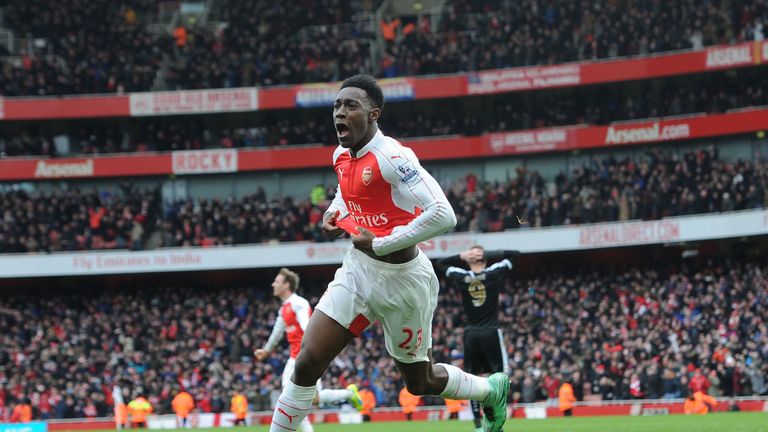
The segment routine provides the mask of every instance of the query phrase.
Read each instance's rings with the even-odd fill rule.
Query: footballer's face
[[[381,109],[373,107],[364,90],[356,87],[346,87],[339,92],[334,103],[333,119],[339,142],[342,147],[358,150],[370,141],[377,131],[376,122],[380,115]]]
[[[278,274],[272,283],[273,291],[273,295],[276,297],[281,297],[289,292],[289,284],[285,279],[284,275]]]

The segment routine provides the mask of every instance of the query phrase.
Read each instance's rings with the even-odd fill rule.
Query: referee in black
[[[437,264],[441,271],[445,272],[446,278],[461,287],[462,299],[467,322],[464,334],[464,370],[473,374],[489,374],[497,372],[509,373],[508,358],[498,320],[498,301],[500,291],[503,287],[505,277],[513,267],[513,260],[520,252],[511,250],[485,251],[482,246],[476,245],[457,255],[438,260]],[[472,400],[471,404],[476,432],[481,430],[482,421],[480,403]],[[495,263],[488,266],[489,261]]]

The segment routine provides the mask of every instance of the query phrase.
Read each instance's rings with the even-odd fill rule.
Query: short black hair
[[[357,74],[345,80],[342,84],[341,89],[352,87],[359,88],[365,91],[369,100],[374,107],[381,109],[384,104],[384,96],[381,88],[376,81],[374,77],[366,74]]]

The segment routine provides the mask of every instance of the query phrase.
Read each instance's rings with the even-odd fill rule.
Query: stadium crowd
[[[638,219],[652,220],[664,217],[768,207],[768,163],[760,158],[748,161],[723,162],[714,146],[680,154],[656,148],[634,158],[609,156],[587,159],[553,178],[545,178],[536,171],[518,167],[515,177],[505,182],[483,182],[471,173],[445,186],[447,197],[457,213],[457,232],[492,232],[512,229]],[[230,245],[295,241],[325,241],[319,226],[324,211],[336,190],[317,185],[306,198],[268,197],[262,188],[242,198],[191,199],[162,203],[159,190],[140,191],[125,181],[117,189],[106,191],[57,190],[38,193],[15,190],[0,193],[0,253],[49,252],[100,249],[150,249],[161,247]],[[521,225],[518,217],[529,222]]]
[[[659,52],[696,48],[714,44],[763,39],[768,17],[766,6],[748,0],[700,2],[692,0],[679,1],[672,4],[661,1],[546,1],[530,0],[501,2],[493,1],[457,0],[451,2],[452,9],[441,18],[438,32],[431,31],[430,25],[418,25],[418,31],[405,32],[406,24],[388,46],[381,65],[382,76],[433,74],[519,66],[549,64],[624,56],[633,56]]]
[[[503,94],[487,97],[481,100],[455,99],[388,105],[380,122],[382,130],[396,138],[408,138],[456,135],[474,136],[483,133],[581,124],[602,125],[617,121],[642,119],[700,113],[722,113],[734,109],[768,105],[768,76],[763,68],[732,73],[722,73],[697,77],[674,78],[640,84],[638,88],[609,86],[604,89],[579,88],[548,92]],[[0,157],[29,155],[58,156],[69,154],[99,154],[125,152],[188,150],[207,148],[261,148],[294,144],[337,145],[338,141],[328,109],[307,109],[298,111],[268,111],[260,113],[255,117],[237,118],[222,124],[221,119],[199,116],[192,121],[188,118],[161,118],[109,121],[80,120],[72,123],[67,131],[45,132],[45,124],[36,123],[27,128],[19,128],[9,125],[0,136]],[[68,144],[58,151],[57,140],[65,140]]]
[[[618,270],[586,270],[575,273],[541,272],[511,278],[500,299],[500,315],[512,372],[511,400],[517,403],[552,399],[562,379],[571,379],[577,399],[680,398],[693,387],[717,396],[766,394],[768,367],[768,268],[764,261],[682,263],[664,270],[649,267]],[[180,387],[190,392],[201,412],[226,412],[226,401],[231,389],[242,387],[252,410],[267,410],[279,392],[280,371],[287,358],[287,346],[263,363],[254,362],[251,352],[268,338],[279,304],[269,293],[266,278],[261,285],[238,286],[207,283],[182,287],[123,286],[112,290],[97,286],[56,286],[4,293],[0,308],[0,375],[0,413],[6,416],[15,404],[27,397],[32,403],[35,419],[110,416],[112,384],[120,383],[129,395],[146,394],[157,413],[170,413],[170,401]],[[381,329],[377,325],[365,332],[332,364],[324,379],[330,388],[356,383],[375,392],[378,406],[396,405],[402,380],[385,351]],[[462,304],[459,291],[443,283],[433,334],[436,361],[462,362]],[[301,292],[315,305],[323,288],[322,281],[310,280]],[[441,404],[441,400],[429,399],[426,404]]]
[[[69,251],[99,249],[123,249],[142,250],[147,235],[155,230],[155,224],[160,213],[160,202],[156,192],[138,192],[128,183],[122,182],[115,189],[98,191],[62,190],[37,194],[30,194],[23,190],[8,190],[0,194],[0,253]]]
[[[48,0],[6,3],[2,22],[18,36],[36,41],[19,54],[1,63],[0,95],[11,96],[98,93],[269,85],[338,80],[359,71],[387,77],[464,71],[643,54],[764,38],[766,5],[745,0],[707,2],[704,6],[694,0],[678,1],[671,7],[661,1],[559,1],[542,2],[535,0],[497,2],[453,0],[440,16],[385,18],[377,25],[356,24],[353,15],[374,12],[381,2],[321,1],[303,0],[298,6],[303,14],[294,13],[294,8],[267,1],[240,2],[231,0],[215,2],[206,22],[184,21],[174,30],[150,31],[168,24],[158,21],[158,3],[147,0],[126,0],[115,6],[105,0],[69,2],[63,6]],[[384,40],[378,65],[370,63],[377,39]]]

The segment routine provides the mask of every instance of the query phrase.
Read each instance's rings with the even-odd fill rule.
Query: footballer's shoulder
[[[376,148],[380,153],[383,156],[394,163],[407,161],[415,159],[415,155],[411,149],[396,139],[388,136],[383,136],[377,143]]]
[[[333,156],[333,163],[337,163],[336,162],[340,156],[346,153],[348,153],[348,149],[345,148],[340,145],[338,145],[334,151]]]
[[[306,305],[307,307],[309,304],[309,303],[307,299],[297,294],[294,297],[294,302],[297,304],[304,306]]]

